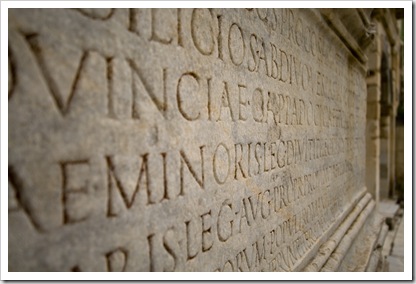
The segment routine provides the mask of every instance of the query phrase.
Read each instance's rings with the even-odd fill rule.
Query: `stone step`
[[[400,208],[399,204],[396,204],[395,200],[387,199],[383,200],[382,199],[378,205],[378,212],[386,219],[386,223],[389,227],[389,230],[394,230],[396,224],[398,219],[397,217],[400,215]]]

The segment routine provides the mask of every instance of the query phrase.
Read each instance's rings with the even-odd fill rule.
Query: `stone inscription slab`
[[[9,271],[296,271],[336,220],[352,202],[364,185],[365,82],[363,68],[316,10],[278,9],[11,9],[9,13],[9,78],[9,157],[8,174],[9,214]]]

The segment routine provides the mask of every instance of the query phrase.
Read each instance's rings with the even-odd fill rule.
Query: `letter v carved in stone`
[[[81,56],[79,62],[72,80],[69,92],[65,94],[63,90],[58,86],[57,82],[54,78],[51,71],[48,67],[46,63],[45,56],[45,52],[42,51],[38,34],[26,34],[25,38],[29,45],[31,50],[36,58],[36,61],[45,80],[49,90],[53,97],[54,101],[62,115],[64,116],[68,113],[70,105],[78,86],[81,76],[81,72],[85,66],[86,60],[89,54],[89,51],[83,51]]]

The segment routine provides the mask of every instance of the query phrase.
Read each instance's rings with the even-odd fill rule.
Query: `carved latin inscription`
[[[9,271],[18,271],[293,271],[352,202],[363,185],[363,163],[365,83],[362,66],[313,10],[279,9],[199,9],[57,9],[11,10],[9,16],[8,84],[9,114]],[[24,243],[20,231],[37,236]]]

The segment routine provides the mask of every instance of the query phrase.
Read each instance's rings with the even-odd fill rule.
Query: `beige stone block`
[[[380,126],[379,125],[379,121],[375,119],[367,119],[366,128],[366,132],[368,137],[374,138],[379,136],[379,130]]]
[[[368,119],[376,119],[380,118],[380,113],[381,107],[379,103],[377,102],[369,102],[371,103],[367,103],[367,113],[366,115]]]
[[[387,126],[380,127],[380,138],[389,138],[390,136],[390,128],[387,124]]]
[[[367,89],[368,88],[373,85],[381,86],[381,75],[379,71],[377,70],[373,72],[371,72],[371,75],[367,76],[366,81],[367,85]]]
[[[381,52],[379,51],[377,52],[372,52],[367,55],[368,56],[368,60],[367,64],[368,70],[372,71],[376,71],[380,70],[381,64]]]
[[[380,85],[367,85],[367,102],[379,102],[381,97]]]
[[[379,139],[369,139],[369,141],[367,141],[367,145],[366,149],[367,157],[378,157],[380,152],[380,143]]]
[[[388,127],[390,125],[391,121],[391,120],[390,116],[384,116],[380,117],[380,127]]]

